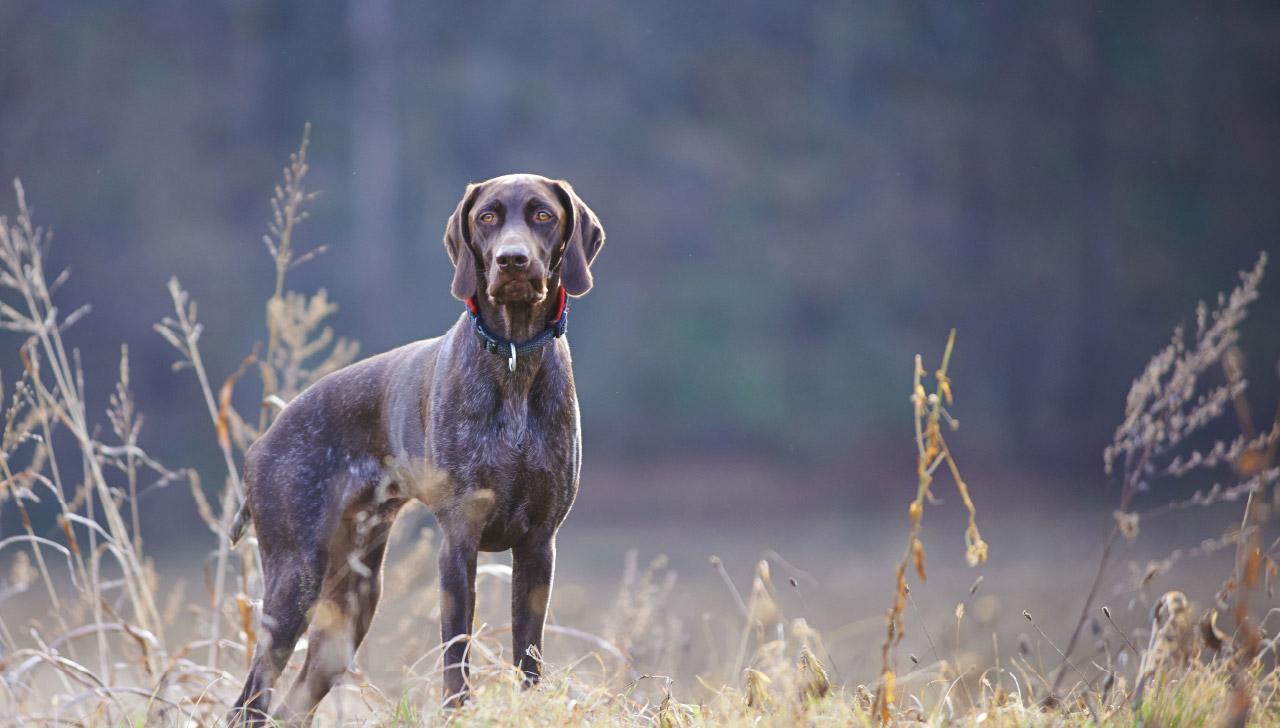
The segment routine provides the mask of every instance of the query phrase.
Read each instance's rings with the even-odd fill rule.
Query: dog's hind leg
[[[345,673],[368,630],[376,610],[381,590],[382,569],[387,540],[395,513],[384,520],[353,518],[344,519],[331,545],[329,566],[308,634],[308,649],[301,672],[289,692],[279,716],[296,725],[309,723],[318,704]]]
[[[232,712],[230,724],[265,724],[268,720],[267,712],[270,705],[272,689],[306,627],[310,612],[320,592],[321,577],[327,569],[328,553],[321,549],[315,549],[308,553],[299,551],[282,556],[264,554],[264,592],[262,623],[248,678]]]
[[[553,578],[555,555],[555,542],[554,537],[512,549],[512,619],[513,657],[525,676],[525,685],[531,685],[540,679],[540,664],[544,627]],[[537,656],[530,654],[531,647]]]

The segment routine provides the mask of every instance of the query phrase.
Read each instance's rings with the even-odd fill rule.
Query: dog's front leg
[[[517,664],[524,673],[526,686],[536,683],[540,677],[540,664],[544,626],[553,579],[555,556],[555,541],[552,537],[512,549],[512,606],[513,650]]]
[[[464,539],[452,538],[446,533],[443,539],[438,559],[440,582],[440,606],[441,632],[444,648],[444,698],[447,705],[458,706],[467,699],[467,687],[469,638],[474,616],[477,545]]]

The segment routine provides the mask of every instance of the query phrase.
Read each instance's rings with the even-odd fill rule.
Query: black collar
[[[468,298],[466,302],[473,329],[483,349],[509,361],[509,370],[514,371],[518,357],[528,355],[541,349],[553,339],[563,336],[567,330],[567,301],[565,289],[561,286],[558,290],[556,312],[543,331],[523,342],[513,342],[493,332],[484,324],[474,297]]]

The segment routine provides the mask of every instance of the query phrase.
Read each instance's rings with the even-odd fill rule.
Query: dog
[[[444,241],[455,271],[450,292],[468,307],[447,333],[357,362],[322,378],[295,398],[245,454],[246,500],[233,523],[231,539],[237,542],[251,521],[255,525],[263,569],[262,623],[248,676],[231,716],[234,725],[266,720],[275,682],[309,624],[309,645],[301,671],[276,716],[292,723],[309,723],[316,706],[345,672],[368,629],[377,606],[387,537],[398,511],[412,498],[424,503],[436,518],[442,537],[438,555],[445,702],[456,706],[467,698],[467,642],[474,620],[477,551],[512,551],[512,628],[514,657],[528,685],[539,680],[544,623],[553,581],[556,536],[577,495],[581,457],[580,420],[566,337],[567,296],[582,296],[594,285],[590,267],[605,239],[601,224],[568,183],[534,175],[509,175],[470,185],[448,221]]]

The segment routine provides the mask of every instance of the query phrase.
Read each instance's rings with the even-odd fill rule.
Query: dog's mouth
[[[546,280],[541,278],[511,278],[496,281],[489,286],[487,292],[491,299],[501,305],[516,303],[536,304],[542,301],[546,296]]]

